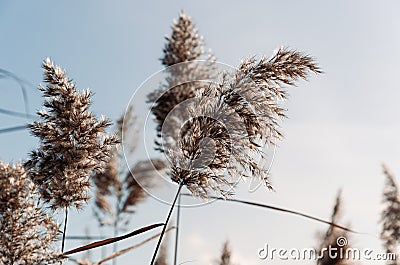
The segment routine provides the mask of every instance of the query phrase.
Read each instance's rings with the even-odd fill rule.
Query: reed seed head
[[[400,214],[400,197],[397,183],[393,174],[386,165],[383,165],[383,172],[386,177],[386,184],[384,189],[383,198],[383,202],[384,208],[381,214],[381,218],[382,228],[381,237],[386,253],[398,253],[398,248],[400,241],[400,224],[398,221]],[[400,264],[399,259],[396,254],[396,259],[388,261],[388,265],[396,265]]]
[[[11,165],[0,161],[0,260],[0,264],[6,265],[11,264],[51,264],[57,260],[58,254],[54,247],[54,243],[59,239],[59,225],[45,212],[37,206],[38,198],[35,185],[26,174],[25,170],[21,164]]]
[[[74,207],[81,208],[83,203],[87,201],[89,188],[89,177],[94,172],[103,170],[109,158],[112,147],[120,141],[115,135],[106,135],[105,130],[110,124],[109,120],[102,116],[99,121],[89,110],[91,95],[90,90],[78,93],[74,84],[65,74],[61,67],[55,65],[47,58],[43,63],[45,87],[40,87],[45,99],[44,104],[45,109],[38,112],[40,119],[29,125],[30,132],[40,140],[40,147],[36,150],[32,151],[28,161],[24,164],[30,177],[38,186],[42,199],[54,209]]]
[[[298,79],[305,79],[310,72],[321,73],[311,57],[298,52],[280,48],[270,59],[262,58],[258,61],[253,58],[242,62],[234,73],[221,73],[220,79],[198,90],[195,97],[182,103],[174,108],[164,122],[161,133],[164,138],[162,147],[171,163],[171,177],[173,181],[185,184],[194,195],[205,198],[210,191],[223,196],[231,195],[234,186],[237,180],[249,177],[255,177],[263,181],[267,187],[271,188],[268,176],[268,168],[264,167],[260,161],[268,159],[263,150],[269,145],[274,145],[282,136],[279,125],[280,120],[285,117],[285,111],[280,104],[288,96],[282,85],[294,85]]]

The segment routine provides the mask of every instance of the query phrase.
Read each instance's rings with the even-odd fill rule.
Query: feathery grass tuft
[[[350,244],[348,244],[349,234],[344,230],[340,229],[340,230],[333,226],[330,226],[326,233],[322,236],[321,241],[319,248],[318,254],[322,254],[322,257],[317,260],[317,265],[348,265],[352,264],[350,260],[346,258],[347,249],[351,248]],[[331,223],[337,223],[341,217],[342,209],[342,202],[341,191],[339,191],[337,195],[335,204],[332,212],[331,219]],[[330,251],[322,251],[323,248],[330,249]],[[344,244],[340,241],[341,237],[344,241],[343,240]]]
[[[258,159],[266,159],[263,148],[281,138],[281,133],[279,129],[279,120],[285,117],[284,110],[279,104],[279,100],[285,99],[288,95],[282,88],[282,84],[293,85],[299,79],[305,79],[310,72],[321,73],[311,57],[302,54],[298,52],[281,49],[267,61],[264,57],[258,61],[251,59],[243,61],[233,74],[224,73],[219,82],[210,84],[207,88],[200,91],[196,99],[185,108],[190,118],[185,120],[178,133],[174,130],[164,133],[171,143],[163,145],[171,163],[171,179],[178,183],[183,182],[195,196],[206,198],[211,191],[223,196],[230,195],[236,179],[251,177],[257,177],[265,182],[266,187],[271,188],[268,178],[267,169],[261,167]]]
[[[0,264],[50,264],[56,261],[59,253],[54,249],[54,244],[58,239],[60,235],[59,230],[59,226],[48,214],[38,207],[38,197],[35,184],[30,180],[21,164],[11,165],[0,161],[0,260]]]
[[[397,254],[399,245],[400,237],[400,224],[398,220],[400,215],[400,197],[398,187],[393,174],[386,165],[383,165],[383,172],[386,178],[386,183],[383,195],[383,202],[384,208],[381,214],[381,219],[382,227],[381,238],[385,249],[387,254],[396,253],[396,258],[393,260],[388,260],[387,263],[389,265],[396,265],[400,264],[400,262]]]
[[[223,245],[222,251],[221,254],[220,259],[217,264],[218,265],[233,265],[233,264],[231,260],[232,252],[229,243],[229,241],[225,241]]]
[[[83,203],[88,200],[88,193],[90,185],[89,178],[93,172],[103,170],[109,158],[112,147],[119,142],[115,135],[107,136],[105,130],[110,124],[109,120],[103,117],[99,120],[88,110],[92,93],[88,90],[79,94],[75,86],[60,67],[55,65],[47,58],[42,65],[44,69],[44,80],[47,84],[46,87],[39,86],[45,99],[44,104],[45,109],[37,112],[41,119],[29,125],[30,132],[40,140],[40,148],[31,152],[30,157],[24,164],[29,175],[38,186],[42,199],[54,209],[66,209],[72,207],[81,208]]]

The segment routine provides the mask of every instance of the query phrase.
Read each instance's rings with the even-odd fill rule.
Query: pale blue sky
[[[394,1],[202,1],[0,1],[0,30],[1,34],[0,67],[15,73],[32,84],[29,94],[31,112],[40,109],[41,95],[34,89],[42,80],[41,61],[48,56],[63,67],[81,90],[90,87],[95,93],[92,111],[99,115],[104,114],[113,119],[122,113],[135,89],[148,77],[162,68],[160,62],[165,34],[170,34],[170,24],[182,9],[193,18],[205,40],[220,62],[236,66],[244,57],[270,55],[275,48],[284,45],[313,55],[326,73],[320,76],[311,76],[309,82],[302,82],[295,88],[290,88],[291,95],[287,105],[289,119],[283,122],[284,140],[280,144],[272,171],[272,179],[276,192],[261,190],[249,195],[244,184],[237,197],[304,211],[328,219],[337,189],[343,188],[345,207],[344,223],[351,222],[353,229],[377,235],[381,229],[378,225],[381,195],[384,181],[381,171],[381,163],[386,162],[399,177],[400,95],[397,76],[400,69],[399,3]],[[221,202],[199,208],[183,209],[179,262],[193,261],[189,264],[211,264],[225,239],[230,239],[233,247],[233,258],[242,265],[267,264],[257,258],[257,250],[268,242],[272,247],[301,248],[316,246],[315,231],[327,229],[325,225],[293,216]],[[14,162],[24,158],[36,142],[25,132],[0,135],[0,159]],[[168,208],[152,198],[139,207],[132,223],[132,228],[164,220]],[[20,94],[13,82],[0,79],[0,107],[23,111]],[[80,234],[87,225],[96,235],[95,222],[87,206],[87,212],[71,216],[70,234]],[[148,264],[155,241],[121,258],[119,264]],[[379,239],[371,236],[353,235],[350,242],[355,246],[381,251]],[[12,119],[0,115],[1,127],[23,124],[23,119]],[[275,261],[270,264],[311,264],[307,261]],[[127,240],[123,245],[128,246],[142,238]],[[67,250],[81,242],[67,242]],[[138,109],[140,116],[144,117],[147,109]],[[384,263],[362,261],[363,265]]]

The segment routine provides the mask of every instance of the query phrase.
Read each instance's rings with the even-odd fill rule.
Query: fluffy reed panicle
[[[231,249],[229,245],[229,241],[226,241],[223,245],[222,252],[220,258],[220,259],[217,264],[220,265],[233,265],[232,261],[231,260],[232,253]]]
[[[321,71],[315,62],[313,58],[300,52],[295,51],[284,48],[279,48],[269,60],[263,57],[258,61],[254,58],[244,60],[239,66],[230,84],[220,92],[225,98],[225,103],[235,110],[242,119],[249,137],[252,138],[257,136],[270,142],[277,138],[281,137],[278,124],[278,119],[285,117],[284,109],[278,105],[279,101],[287,97],[287,93],[282,87],[285,85],[293,86],[298,79],[306,79],[310,72],[317,73],[321,73]]]
[[[167,67],[178,63],[191,61],[199,59],[204,53],[204,44],[203,37],[199,34],[197,29],[190,16],[185,15],[182,10],[179,15],[178,21],[174,21],[172,28],[172,32],[171,36],[166,36],[165,38],[167,42],[163,50],[164,56],[161,60],[162,64]]]
[[[106,165],[104,170],[97,173],[93,175],[93,181],[97,189],[98,193],[104,196],[109,195],[115,190],[117,192],[121,192],[122,181],[119,179],[118,174],[119,159],[116,155],[112,155],[111,159],[109,161]]]
[[[394,175],[390,171],[386,165],[383,165],[383,172],[386,177],[386,183],[383,195],[383,203],[385,208],[383,210],[381,216],[382,229],[381,236],[386,253],[393,253],[398,253],[398,249],[400,238],[400,225],[399,221],[400,211],[400,197],[398,187]],[[396,254],[396,260],[389,260],[386,264],[392,265],[396,265],[400,264],[399,260]]]
[[[167,42],[163,51],[165,55],[161,59],[162,64],[167,67],[165,72],[169,73],[161,87],[148,95],[148,102],[152,104],[151,109],[157,123],[157,131],[160,137],[162,127],[167,116],[174,108],[183,102],[194,97],[196,92],[207,85],[201,80],[210,80],[215,78],[217,73],[215,67],[215,59],[211,53],[204,51],[204,44],[203,37],[199,35],[197,28],[190,17],[181,12],[178,20],[173,23],[171,36],[166,37]],[[162,142],[156,142],[159,146],[158,150],[163,151]]]
[[[162,170],[165,166],[165,162],[157,159],[140,161],[134,164],[129,171],[121,148],[116,147],[112,149],[112,155],[103,172],[99,172],[93,175],[93,182],[96,190],[95,195],[95,203],[96,207],[95,212],[100,224],[111,224],[116,225],[120,220],[121,214],[126,213],[132,213],[132,208],[144,200],[148,196],[145,190],[154,186],[153,180],[158,170]],[[133,108],[129,108],[125,114],[118,119],[116,123],[117,130],[117,135],[121,142],[124,134],[126,151],[129,159],[130,155],[135,149],[137,141],[137,135],[136,116],[134,113]]]
[[[44,211],[37,206],[37,199],[36,188],[34,184],[27,176],[26,172],[21,164],[17,164],[13,166],[6,163],[0,162],[0,260],[0,264],[4,265],[15,264],[49,264],[54,262],[58,254],[53,248],[59,236],[59,225],[52,220]]]
[[[264,180],[267,187],[271,188],[267,176],[267,170],[261,166],[256,157],[264,158],[262,149],[268,144],[272,144],[281,136],[278,123],[279,119],[284,117],[284,110],[277,101],[287,98],[286,92],[281,86],[286,85],[294,85],[296,80],[306,78],[310,72],[321,73],[313,58],[298,52],[280,48],[270,59],[262,58],[258,61],[253,58],[242,62],[235,73],[219,75],[221,80],[216,83],[205,83],[204,80],[215,81],[217,76],[214,59],[210,54],[205,64],[196,62],[203,54],[203,42],[190,18],[181,13],[178,22],[174,22],[172,36],[168,37],[162,60],[163,65],[168,66],[166,84],[148,96],[149,102],[152,103],[151,110],[155,118],[159,138],[156,142],[158,149],[169,157],[172,181],[185,184],[194,195],[204,197],[211,191],[224,196],[229,195],[236,179],[250,176],[254,176]]]
[[[318,254],[324,254],[317,262],[318,265],[348,265],[352,264],[349,259],[346,258],[346,250],[351,247],[348,243],[349,236],[347,232],[332,226],[331,225],[323,236],[320,244]],[[338,223],[341,217],[342,209],[342,204],[341,191],[339,191],[336,200],[332,213],[331,218],[331,223]],[[333,252],[335,247],[337,250],[330,255],[328,251],[321,252],[323,248],[330,249],[331,248]],[[343,240],[348,240],[344,244],[339,238],[346,238]],[[344,253],[341,256],[340,253]]]
[[[195,100],[185,107],[185,116],[173,119],[184,121],[180,126],[164,126],[163,133],[169,141],[163,145],[172,163],[171,168],[172,180],[178,183],[183,183],[196,196],[205,197],[212,191],[224,196],[229,195],[235,179],[250,177],[256,177],[264,181],[267,187],[271,188],[268,178],[267,169],[261,166],[260,161],[266,159],[263,148],[281,138],[281,134],[279,130],[279,120],[285,117],[284,110],[280,105],[279,101],[287,97],[286,91],[282,90],[282,85],[293,85],[297,79],[305,79],[310,72],[321,73],[312,58],[301,53],[280,48],[270,60],[263,58],[258,61],[251,59],[243,61],[233,74],[223,74],[220,81],[211,84],[204,89],[200,90]]]
[[[105,224],[107,216],[114,216],[118,210],[111,206],[108,197],[115,197],[118,201],[123,195],[123,181],[120,176],[122,171],[125,173],[126,169],[123,164],[124,159],[122,149],[118,146],[114,146],[111,151],[111,158],[107,163],[104,171],[97,172],[93,175],[92,179],[96,190],[95,193],[96,216],[101,224]],[[128,133],[131,128],[135,123],[136,117],[132,108],[129,108],[126,113],[119,118],[116,123],[117,131],[117,136],[120,142],[122,142],[122,135]],[[136,143],[136,138],[133,138],[129,145],[128,151],[134,150]],[[124,121],[124,116],[125,118],[125,124]]]
[[[24,164],[30,176],[38,186],[42,199],[54,209],[74,207],[81,208],[83,202],[88,201],[89,177],[93,172],[103,170],[105,165],[109,158],[111,148],[119,142],[116,136],[109,136],[105,134],[105,129],[111,124],[104,116],[99,120],[88,110],[90,103],[91,94],[89,90],[78,93],[75,86],[60,67],[53,64],[50,59],[46,59],[42,65],[44,69],[44,81],[47,83],[46,87],[39,86],[45,98],[44,106],[46,109],[37,112],[41,119],[29,125],[31,133],[40,140],[40,147],[36,150],[31,152],[29,160]]]
[[[157,172],[161,172],[165,169],[166,165],[165,161],[158,159],[152,159],[150,160],[140,161],[136,163],[129,173],[127,175],[125,179],[127,194],[122,206],[122,212],[128,212],[130,207],[135,206],[149,196],[145,189],[148,189],[154,187],[154,182]]]
[[[122,196],[122,189],[123,183],[119,176],[119,166],[120,158],[118,155],[118,150],[115,146],[112,151],[111,159],[109,161],[106,165],[104,171],[96,172],[92,177],[95,189],[95,213],[98,220],[101,225],[110,223],[108,219],[116,214],[116,211],[107,197],[112,196],[118,197]]]

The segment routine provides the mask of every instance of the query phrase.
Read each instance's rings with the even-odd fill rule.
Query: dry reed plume
[[[317,265],[348,265],[353,264],[346,256],[346,250],[352,247],[348,243],[349,235],[347,231],[339,229],[331,225],[323,236],[320,245],[318,249],[318,255],[322,253],[322,257],[317,260]],[[337,223],[341,217],[342,211],[342,202],[341,191],[339,191],[337,195],[335,204],[332,212],[331,219],[331,223]],[[322,251],[323,248],[335,250],[332,254],[328,251]],[[348,240],[343,245],[339,238],[344,238],[344,240]],[[339,254],[343,252],[343,255]]]
[[[58,230],[59,226],[48,214],[38,207],[38,198],[35,184],[30,180],[21,164],[11,165],[0,161],[0,260],[0,264],[4,265],[15,264],[24,264],[28,265],[39,264],[50,264],[56,261],[58,254],[54,249],[54,244],[58,239],[60,235]]]
[[[89,178],[92,173],[103,169],[110,156],[110,150],[119,141],[115,135],[109,136],[105,134],[105,129],[111,124],[104,116],[99,120],[89,111],[91,92],[88,90],[79,94],[75,86],[60,67],[53,64],[50,59],[46,59],[42,65],[44,69],[44,80],[47,84],[46,87],[39,86],[45,98],[44,106],[47,110],[37,112],[41,119],[29,125],[31,133],[39,139],[41,145],[38,149],[31,152],[29,160],[25,164],[28,174],[38,186],[42,199],[54,209],[66,209],[72,207],[81,208],[83,203],[87,201],[90,184]]]
[[[121,204],[123,200],[123,196],[127,194],[124,188],[124,180],[121,175],[125,175],[127,170],[124,161],[122,150],[119,146],[115,146],[111,151],[111,158],[106,165],[104,171],[96,172],[92,178],[95,188],[95,206],[96,204],[95,212],[101,225],[108,224],[115,225],[116,220],[112,219],[118,219],[121,212]],[[127,132],[134,123],[136,118],[132,109],[127,110],[127,117],[125,127],[123,123],[123,116],[118,119],[116,123],[117,131],[117,136],[120,142],[122,142],[122,134]],[[131,146],[133,150],[136,143],[136,139],[133,139]],[[115,205],[111,205],[110,198],[112,198],[116,201]]]
[[[212,193],[225,197],[231,195],[237,179],[256,178],[263,180],[267,188],[271,188],[268,172],[259,161],[268,159],[263,149],[281,139],[280,122],[286,115],[281,103],[289,95],[283,86],[294,86],[299,79],[307,79],[310,73],[322,73],[313,58],[302,53],[284,48],[278,49],[271,58],[251,59],[243,60],[235,71],[218,73],[213,54],[204,51],[204,42],[191,18],[181,12],[178,21],[174,22],[171,36],[167,36],[162,63],[167,69],[168,76],[160,88],[147,96],[157,125],[157,148],[168,157],[168,166],[163,160],[153,159],[132,163],[128,161],[131,171],[126,164],[122,150],[118,146],[125,134],[134,134],[132,128],[136,120],[132,108],[117,121],[117,134],[109,136],[105,133],[111,122],[103,117],[99,120],[89,111],[91,92],[78,93],[74,84],[65,74],[63,70],[47,59],[43,63],[46,86],[40,88],[45,98],[44,110],[39,111],[40,120],[29,125],[30,132],[39,139],[40,147],[32,152],[23,166],[19,164],[12,166],[0,162],[0,240],[0,264],[45,264],[55,262],[58,255],[53,246],[60,234],[58,225],[38,205],[43,202],[50,206],[51,210],[79,208],[87,201],[91,183],[95,186],[96,215],[101,225],[114,225],[114,235],[118,234],[121,223],[127,224],[136,206],[147,197],[146,188],[152,187],[156,172],[168,168],[168,173],[173,181],[179,184],[179,189],[165,223],[158,223],[155,227],[163,226],[151,265],[167,265],[167,253],[165,245],[161,245],[161,252],[157,255],[174,206],[183,185],[194,195],[202,198],[213,197]],[[400,227],[396,222],[399,215],[400,203],[397,186],[391,173],[385,167],[384,172],[388,180],[384,196],[387,207],[382,214],[383,231],[382,238],[388,253],[396,250],[400,234]],[[117,257],[134,249],[142,243],[117,252],[116,242],[137,234],[133,233],[96,242],[64,253],[68,255],[114,243],[114,253],[95,264],[85,259],[74,261],[82,265],[102,264]],[[338,246],[336,238],[349,235],[342,227],[335,225],[340,216],[341,199],[339,193],[331,218],[331,226],[322,239],[320,249],[328,245],[344,249],[349,246]],[[225,241],[218,265],[232,265],[230,245]],[[342,260],[324,256],[317,264],[349,264]],[[126,151],[133,152],[137,142],[132,138]],[[266,206],[275,210],[294,213],[287,210]],[[65,229],[62,250],[64,246]]]
[[[111,157],[104,170],[93,175],[93,181],[96,190],[95,195],[96,214],[99,220],[100,224],[109,224],[114,225],[116,229],[116,234],[118,231],[118,223],[128,224],[129,220],[129,214],[133,213],[132,208],[147,198],[146,189],[154,187],[154,179],[159,171],[162,171],[165,167],[165,162],[159,159],[153,159],[140,161],[132,164],[129,169],[121,148],[116,147],[111,150]],[[136,117],[131,107],[125,114],[117,120],[117,136],[122,143],[122,135],[130,135],[124,139],[129,139],[130,143],[125,141],[126,147],[125,151],[129,154],[135,151],[137,135],[135,124]],[[122,214],[128,214],[123,221]]]
[[[266,187],[271,188],[268,178],[268,171],[261,164],[259,159],[266,159],[263,148],[281,137],[278,120],[284,117],[284,111],[278,101],[287,98],[283,85],[294,85],[298,79],[305,79],[310,72],[322,73],[312,58],[299,52],[280,48],[270,59],[262,58],[258,61],[253,58],[242,62],[234,73],[217,73],[214,57],[210,55],[207,62],[201,64],[196,61],[203,53],[204,44],[191,19],[181,13],[178,22],[174,22],[172,36],[167,38],[162,65],[168,66],[166,82],[161,88],[147,96],[157,125],[158,138],[156,142],[158,150],[165,153],[168,159],[171,179],[180,185],[164,226],[165,230],[182,186],[186,186],[194,196],[207,198],[211,192],[225,197],[231,195],[236,179],[254,177],[264,180]],[[161,236],[155,250],[151,263],[153,265],[162,240]]]
[[[161,59],[162,65],[166,67],[168,75],[161,87],[148,95],[148,102],[152,104],[151,109],[156,121],[157,125],[156,129],[159,137],[161,137],[162,129],[165,120],[168,114],[177,106],[183,102],[195,96],[196,91],[205,86],[203,80],[209,80],[215,78],[217,73],[214,65],[215,59],[213,55],[209,52],[204,51],[204,42],[203,38],[199,33],[194,23],[190,17],[181,12],[178,21],[174,21],[172,28],[172,35],[165,37],[167,42],[163,51],[164,55]],[[163,146],[165,138],[156,140],[159,150],[164,152]],[[167,124],[169,131],[175,124]]]
[[[285,117],[283,108],[279,105],[279,101],[287,97],[286,91],[282,89],[282,85],[294,85],[296,80],[306,78],[310,72],[321,73],[312,58],[298,52],[280,48],[270,60],[263,58],[258,61],[250,59],[241,63],[234,74],[223,74],[220,81],[211,84],[199,92],[195,100],[186,107],[187,118],[179,133],[172,133],[175,137],[173,144],[165,145],[169,148],[167,153],[172,161],[171,170],[171,177],[173,181],[184,184],[195,196],[206,197],[212,191],[223,196],[229,195],[235,179],[239,178],[256,177],[264,181],[267,187],[271,188],[268,178],[267,169],[261,166],[258,159],[268,159],[264,156],[263,149],[266,145],[275,144],[276,139],[280,139],[279,120]]]
[[[232,252],[229,243],[229,241],[225,241],[227,242],[224,242],[221,254],[220,259],[217,264],[218,265],[233,265],[232,261],[231,260]]]
[[[282,85],[294,85],[298,79],[305,79],[310,72],[319,73],[321,72],[312,58],[295,51],[280,49],[268,60],[263,57],[258,61],[253,58],[242,62],[235,73],[224,74],[217,83],[205,83],[198,80],[213,80],[216,76],[213,56],[207,65],[197,64],[195,60],[203,54],[204,43],[191,19],[181,12],[178,22],[174,22],[172,36],[167,38],[167,43],[164,49],[163,65],[168,66],[167,85],[149,95],[149,102],[153,103],[151,109],[157,123],[157,132],[162,141],[157,141],[157,149],[167,153],[170,163],[172,181],[185,184],[194,195],[205,198],[210,191],[225,196],[231,194],[234,179],[253,176],[263,179],[267,187],[271,187],[267,177],[266,169],[258,166],[255,156],[264,159],[262,149],[267,144],[273,144],[280,135],[278,120],[284,117],[284,110],[277,102],[288,97]]]
[[[109,225],[113,227],[115,237],[121,230],[126,228],[132,218],[131,216],[134,212],[133,208],[146,199],[148,195],[146,190],[153,187],[157,173],[165,168],[165,162],[159,159],[145,160],[134,163],[124,160],[130,158],[136,146],[137,139],[136,116],[132,107],[126,111],[125,115],[121,116],[116,122],[117,128],[117,136],[122,143],[124,137],[126,157],[119,146],[113,148],[111,152],[111,158],[107,164],[104,171],[94,174],[92,179],[95,187],[95,207],[94,212],[101,226],[105,225]],[[114,244],[113,251],[115,254],[118,250],[118,245]],[[113,258],[113,264],[116,264],[116,258]],[[132,164],[129,168],[127,163]]]
[[[383,210],[381,216],[382,229],[381,236],[386,253],[396,253],[396,258],[393,260],[388,260],[386,264],[392,265],[396,265],[400,264],[397,253],[398,253],[398,250],[400,238],[400,225],[399,221],[400,211],[400,197],[398,187],[394,176],[387,166],[383,164],[383,172],[386,177],[386,183],[383,195],[383,204],[385,208]]]

